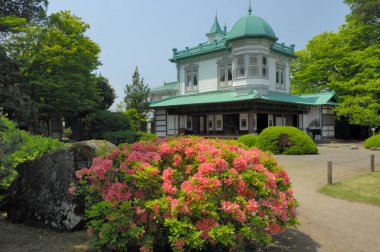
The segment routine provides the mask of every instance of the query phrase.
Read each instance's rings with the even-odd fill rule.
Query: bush
[[[1,155],[0,164],[0,208],[4,208],[4,197],[8,192],[10,185],[17,174],[15,169],[20,163],[40,157],[46,153],[56,150],[63,147],[65,144],[54,139],[41,136],[30,135],[28,132],[17,129],[16,124],[4,117],[0,117],[0,121],[2,126],[0,132],[0,157]]]
[[[85,122],[86,128],[86,134],[87,134],[86,138],[91,139],[101,139],[106,132],[114,132],[125,131],[130,130],[130,123],[127,116],[120,112],[113,112],[100,110],[87,117]]]
[[[266,151],[270,151],[275,154],[303,155],[306,154],[317,154],[318,150],[315,144],[311,138],[307,134],[300,130],[294,127],[286,126],[276,126],[272,127],[269,127],[263,130],[258,137],[256,143],[256,147],[262,150]]]
[[[129,131],[109,132],[104,133],[102,137],[104,139],[116,145],[118,145],[124,143],[129,143],[129,144],[137,142],[141,140],[153,140],[157,137],[153,134],[152,134],[144,132],[134,132],[129,130]]]
[[[256,143],[257,139],[257,137],[253,135],[249,134],[245,134],[247,135],[243,135],[238,138],[237,141],[244,144],[245,146],[250,147],[254,147]]]
[[[364,147],[368,149],[371,148],[376,147],[380,147],[380,135],[374,135],[376,136],[369,137],[369,138],[365,140],[364,145]]]
[[[210,140],[194,137],[178,137],[139,142],[132,145],[123,145],[103,157],[95,158],[90,169],[85,168],[75,173],[79,180],[78,185],[70,187],[72,194],[87,195],[85,216],[88,220],[88,234],[96,247],[121,251],[148,251],[157,250],[162,251],[205,250],[210,251],[229,250],[242,250],[248,241],[267,244],[271,241],[271,235],[280,232],[296,223],[296,201],[293,197],[288,175],[284,169],[277,166],[276,160],[270,155],[255,148],[247,150],[228,144],[221,140]]]

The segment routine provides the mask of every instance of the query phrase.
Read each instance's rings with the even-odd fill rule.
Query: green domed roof
[[[278,39],[277,38],[274,32],[271,27],[266,21],[259,17],[250,14],[246,16],[241,18],[236,22],[231,31],[229,34],[229,36],[228,40],[233,40],[241,38],[250,37],[264,37],[275,41]]]

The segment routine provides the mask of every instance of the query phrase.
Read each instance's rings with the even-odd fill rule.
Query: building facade
[[[176,65],[177,73],[177,81],[152,89],[150,106],[153,110],[154,133],[161,137],[182,134],[207,135],[238,135],[250,133],[259,133],[265,128],[271,126],[293,126],[323,137],[334,137],[334,116],[333,109],[336,104],[336,96],[332,93],[325,93],[302,95],[290,95],[290,67],[292,60],[297,57],[294,52],[294,45],[287,46],[283,43],[277,43],[278,39],[269,24],[261,18],[252,14],[249,8],[248,15],[241,18],[236,22],[230,31],[221,28],[216,17],[210,31],[206,34],[207,41],[191,48],[187,47],[183,50],[173,49],[173,54],[170,61]]]

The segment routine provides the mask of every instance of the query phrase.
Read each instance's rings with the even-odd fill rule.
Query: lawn
[[[346,179],[328,186],[324,187],[319,191],[330,196],[347,200],[366,203],[374,205],[380,205],[380,172],[370,172],[365,174]]]

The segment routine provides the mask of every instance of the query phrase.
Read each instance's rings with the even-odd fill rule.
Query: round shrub
[[[133,143],[144,140],[152,140],[156,139],[156,135],[150,133],[144,132],[136,132],[129,130],[127,131],[109,132],[105,132],[102,136],[102,138],[116,145],[118,145],[122,143]]]
[[[256,147],[262,150],[266,151],[270,151],[275,154],[303,155],[306,154],[317,154],[318,150],[315,144],[311,138],[305,133],[297,128],[288,126],[275,126],[273,127],[269,127],[263,130],[259,135],[256,142]]]
[[[92,166],[75,172],[79,180],[78,185],[70,187],[72,194],[83,194],[87,196],[86,209],[86,217],[88,221],[88,234],[96,247],[122,251],[177,251],[204,250],[208,251],[231,250],[241,250],[250,242],[268,244],[271,240],[271,235],[281,232],[288,227],[296,224],[296,206],[288,176],[285,170],[277,165],[276,160],[270,155],[255,148],[247,150],[226,143],[222,140],[208,140],[201,138],[178,137],[145,141],[129,145],[124,145],[102,157],[95,158]]]
[[[364,145],[364,147],[368,149],[371,148],[376,147],[380,147],[380,135],[374,135],[376,136],[369,137],[369,138],[365,140]]]
[[[254,147],[256,143],[257,139],[257,137],[253,135],[249,134],[245,134],[247,135],[243,135],[238,138],[237,141],[243,143],[245,146],[250,147]]]

